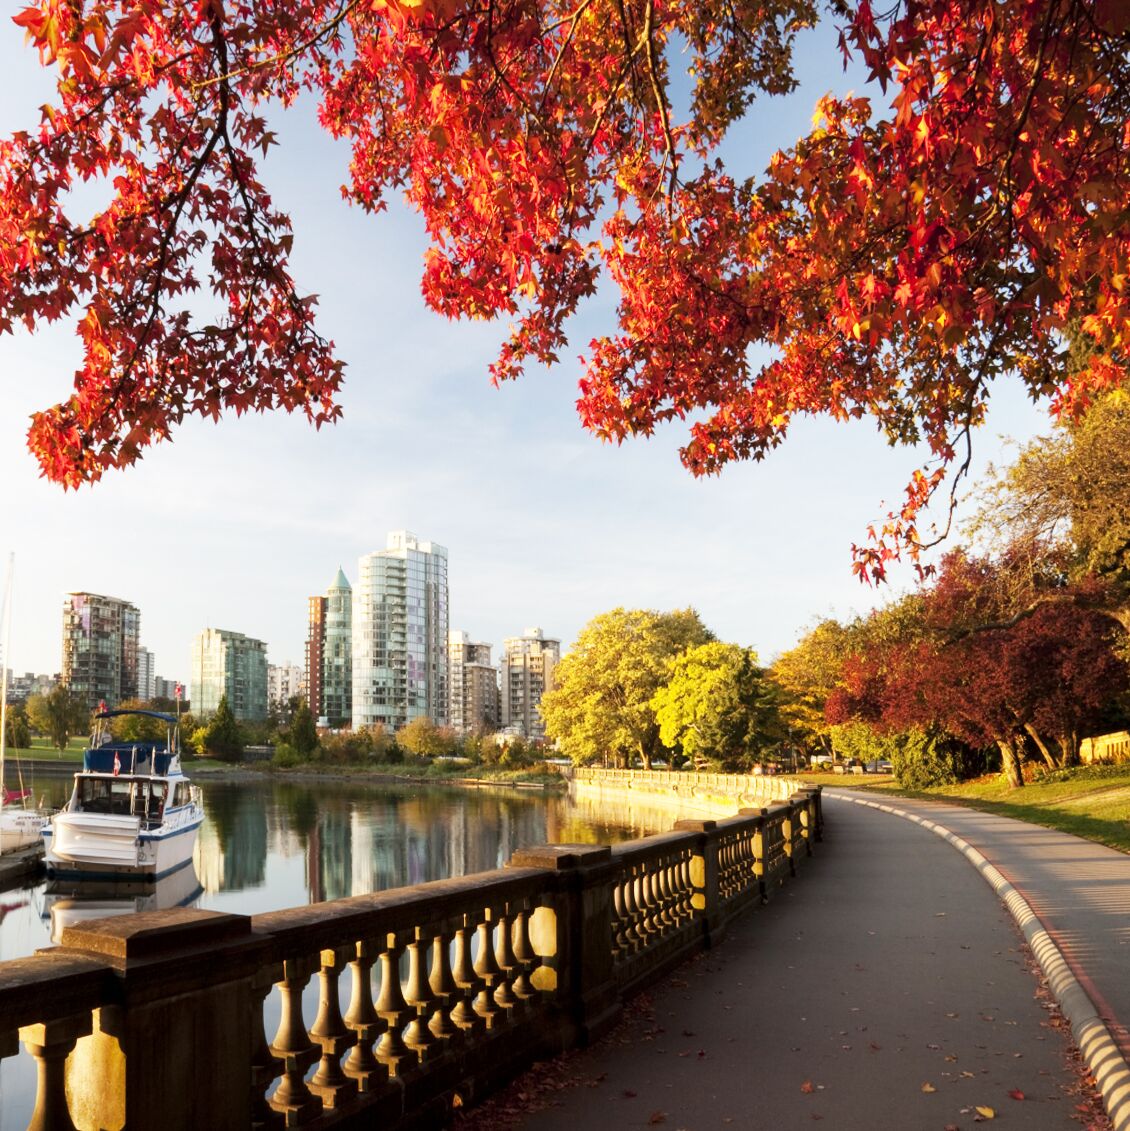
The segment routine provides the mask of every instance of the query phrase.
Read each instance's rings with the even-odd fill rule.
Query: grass
[[[30,748],[8,748],[6,752],[7,757],[40,760],[54,760],[64,762],[81,762],[83,751],[88,747],[89,737],[84,735],[71,738],[65,751],[59,751],[48,738],[32,737],[32,744]]]
[[[920,790],[902,789],[891,777],[806,775],[804,779],[830,786],[856,788],[880,794],[949,802],[1059,830],[1130,853],[1130,763],[1112,766],[1085,766],[1062,770],[1038,771],[1035,778],[1021,789],[1010,789],[1002,775],[987,776],[963,783]]]

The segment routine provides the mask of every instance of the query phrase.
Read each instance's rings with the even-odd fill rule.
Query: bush
[[[271,764],[276,768],[285,769],[297,767],[303,763],[303,759],[299,752],[285,742],[276,745]]]
[[[858,758],[865,764],[873,759],[884,758],[890,760],[896,781],[904,788],[919,789],[957,783],[984,772],[987,764],[985,753],[974,749],[938,729],[914,729],[904,732],[880,733],[863,723],[851,723],[833,727],[833,744],[837,755],[845,759]]]

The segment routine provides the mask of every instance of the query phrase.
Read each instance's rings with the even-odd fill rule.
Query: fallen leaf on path
[[[996,1116],[995,1110],[991,1107],[977,1105],[975,1110],[979,1119],[988,1120],[993,1120]]]
[[[928,1082],[924,1082],[921,1087],[921,1091],[924,1093],[932,1093],[936,1092],[935,1086]]]
[[[626,1098],[636,1098],[637,1092],[633,1090],[629,1089],[623,1089],[622,1095]]]
[[[652,1111],[649,1117],[648,1122],[649,1125],[656,1125],[664,1123],[666,1119],[666,1113],[662,1111]]]
[[[1026,1097],[1022,1090],[1018,1089],[1009,1090],[1009,1096],[1015,1100],[1020,1101],[1024,1100]]]
[[[810,1080],[805,1080],[800,1087],[801,1092],[805,1094],[810,1094],[814,1092],[815,1088],[813,1084]]]

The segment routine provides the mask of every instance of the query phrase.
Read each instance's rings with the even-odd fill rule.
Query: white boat
[[[157,880],[190,864],[197,834],[204,815],[198,787],[192,786],[182,772],[177,739],[177,720],[173,715],[141,710],[102,710],[95,715],[95,732],[84,755],[83,769],[75,774],[73,792],[67,804],[42,828],[48,877],[97,880],[120,880],[133,877]],[[126,715],[139,715],[164,721],[167,728],[167,741],[116,741],[110,732],[109,720]]]

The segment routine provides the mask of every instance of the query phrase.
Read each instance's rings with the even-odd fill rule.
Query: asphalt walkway
[[[1130,857],[1066,835],[950,806],[897,801],[898,813],[866,804],[866,795],[826,790],[826,840],[795,881],[733,926],[721,946],[695,959],[629,1007],[624,1022],[604,1041],[535,1069],[463,1122],[467,1128],[521,1127],[530,1131],[648,1128],[787,1131],[819,1125],[832,1131],[954,1131],[985,1123],[1034,1131],[1106,1127],[1130,1131],[1130,1077],[1124,1052],[1130,1013]],[[1099,1081],[1111,1118],[1107,1124],[1083,1066]]]

